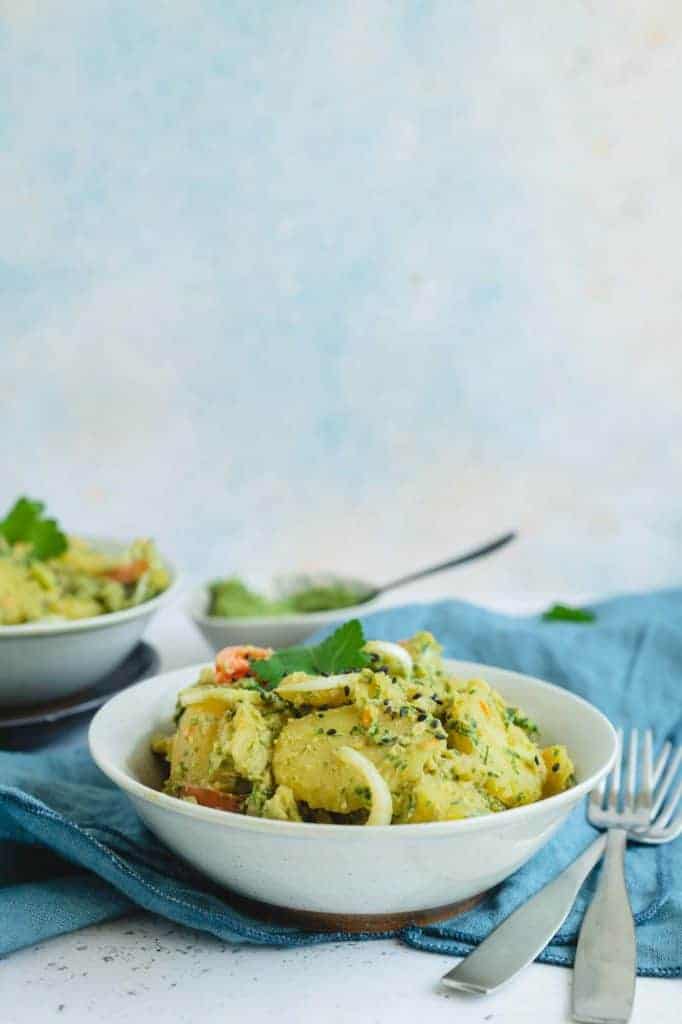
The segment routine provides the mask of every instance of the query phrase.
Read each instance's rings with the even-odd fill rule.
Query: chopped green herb
[[[579,623],[590,623],[595,621],[597,616],[594,612],[589,609],[585,608],[572,607],[564,604],[554,604],[542,614],[543,621],[559,621]]]
[[[521,714],[518,708],[509,706],[505,708],[505,717],[508,723],[513,724],[520,728],[530,736],[537,734],[539,732],[537,724],[532,720]]]
[[[473,731],[470,725],[468,725],[461,721],[456,719],[449,722],[449,728],[454,732],[465,737],[471,737]]]

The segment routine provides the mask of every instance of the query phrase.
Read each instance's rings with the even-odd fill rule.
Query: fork
[[[597,890],[581,926],[575,956],[573,995],[573,1018],[591,1024],[625,1024],[630,1018],[634,999],[636,972],[636,949],[635,930],[625,877],[624,857],[627,841],[659,844],[675,838],[682,830],[682,814],[672,819],[682,795],[682,781],[666,800],[682,759],[682,749],[674,753],[670,742],[664,745],[654,766],[652,732],[645,730],[641,754],[638,758],[639,732],[635,728],[630,733],[626,766],[621,768],[623,741],[622,730],[618,734],[618,750],[612,774],[592,792],[586,816],[592,825],[608,832],[603,867]]]
[[[491,993],[508,982],[536,958],[563,924],[585,879],[603,855],[608,837],[602,834],[568,867],[510,915],[472,952],[443,977],[442,982],[450,988],[481,995]],[[653,771],[654,794],[650,825],[628,832],[628,839],[639,843],[658,844],[670,841],[682,832],[682,813],[673,821],[673,815],[682,795],[682,781],[664,804],[682,761],[682,749],[673,750],[671,743],[666,743],[660,753]],[[623,739],[619,734],[618,764]]]

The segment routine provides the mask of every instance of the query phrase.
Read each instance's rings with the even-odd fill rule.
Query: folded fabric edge
[[[226,903],[224,910],[204,907],[174,894],[165,893],[128,864],[117,854],[102,844],[83,829],[59,815],[39,801],[11,788],[0,786],[0,806],[24,832],[31,835],[38,844],[50,847],[66,859],[88,869],[138,906],[188,927],[209,932],[224,940],[236,943],[268,944],[281,947],[395,937],[396,931],[374,933],[308,932],[294,928],[283,928],[270,925],[259,927]],[[203,899],[217,902],[217,898],[207,893],[200,893]],[[40,830],[35,827],[36,821],[40,821]]]
[[[135,909],[130,900],[94,873],[83,873],[51,880],[9,886],[0,890],[0,918],[5,924],[0,935],[0,957],[63,934],[67,934],[89,926],[120,918]]]
[[[443,939],[427,934],[418,928],[405,928],[399,937],[409,946],[421,951],[464,958],[475,948],[475,944],[466,943],[459,940]],[[557,947],[550,943],[534,961],[554,966],[573,967],[575,945]],[[637,965],[637,975],[643,977],[673,978],[682,977],[682,965],[672,968]]]

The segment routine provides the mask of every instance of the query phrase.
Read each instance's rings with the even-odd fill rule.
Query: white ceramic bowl
[[[65,697],[95,683],[122,662],[139,641],[149,621],[160,608],[175,598],[179,585],[178,573],[164,560],[171,575],[171,586],[161,594],[133,608],[79,620],[34,622],[11,626],[0,625],[0,707],[36,704]]]
[[[339,826],[275,821],[224,812],[180,801],[156,791],[161,782],[161,766],[148,747],[152,733],[170,730],[177,691],[197,679],[197,666],[159,676],[127,689],[110,700],[92,720],[89,738],[92,755],[103,772],[128,794],[142,819],[171,849],[214,881],[241,895],[290,910],[337,915],[389,915],[411,913],[442,907],[481,893],[506,878],[544,845],[583,797],[608,770],[615,755],[616,739],[612,725],[596,708],[566,690],[518,673],[471,663],[447,661],[448,669],[462,678],[482,677],[540,724],[542,743],[564,742],[575,760],[577,781],[575,788],[541,802],[483,817],[457,821],[380,827]]]
[[[244,617],[227,618],[208,615],[209,594],[208,585],[204,585],[191,594],[187,604],[189,614],[209,644],[216,651],[228,646],[243,644],[279,649],[300,644],[325,626],[363,615],[375,608],[375,602],[370,601],[332,611],[303,613],[274,616]]]

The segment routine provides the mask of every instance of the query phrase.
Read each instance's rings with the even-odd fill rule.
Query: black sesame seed
[[[419,715],[418,713],[417,720],[418,722],[422,722],[426,720],[428,716],[424,713],[420,713]]]
[[[534,757],[534,761],[536,765],[539,765],[540,763],[538,756],[537,755]]]
[[[560,764],[556,763],[552,765],[552,772],[558,772],[560,768]]]
[[[335,735],[337,731],[335,728],[331,728],[327,730],[327,735]]]
[[[345,696],[349,696],[350,694],[350,687],[348,686],[344,686],[344,692]]]

